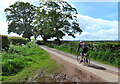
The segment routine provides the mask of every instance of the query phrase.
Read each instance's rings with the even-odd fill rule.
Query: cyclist
[[[82,49],[81,54],[81,58],[80,62],[83,62],[83,53],[86,57],[87,56],[86,53],[88,52],[88,48],[84,42],[80,41],[77,51],[78,52],[81,46]]]

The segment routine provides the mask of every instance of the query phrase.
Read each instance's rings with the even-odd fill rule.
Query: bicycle
[[[90,59],[86,56],[83,57],[83,62],[86,67],[86,65],[89,66],[90,64]],[[81,62],[81,53],[77,55],[77,60],[79,64],[81,64],[80,60]]]

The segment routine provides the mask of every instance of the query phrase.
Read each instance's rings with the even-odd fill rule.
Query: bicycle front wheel
[[[90,64],[90,59],[87,57],[85,57],[84,61],[85,65],[89,66]]]
[[[81,59],[81,56],[78,55],[77,58],[78,63],[80,64],[81,62],[80,63]]]
[[[90,60],[91,59],[87,58],[88,62],[88,65],[90,65]]]

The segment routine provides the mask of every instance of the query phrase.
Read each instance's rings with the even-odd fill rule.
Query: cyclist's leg
[[[83,62],[83,49],[80,54],[81,54],[81,62]]]
[[[86,53],[88,52],[88,48],[86,47],[84,50],[84,55],[87,56]]]
[[[85,52],[84,54],[85,58],[87,56]]]
[[[80,53],[81,55],[81,59],[83,59],[83,49]]]
[[[87,63],[90,63],[90,61],[87,56],[86,53],[88,52],[88,48],[86,46],[84,53],[86,60]]]

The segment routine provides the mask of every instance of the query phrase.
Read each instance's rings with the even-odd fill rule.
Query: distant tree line
[[[20,35],[22,35],[22,37],[28,38],[30,41],[31,36],[34,36],[35,40],[38,36],[41,36],[43,39],[43,41],[47,41],[47,39],[56,38],[55,41],[56,41],[60,42],[60,38],[61,40],[65,35],[72,36],[74,38],[75,38],[75,34],[77,33],[81,34],[82,30],[80,29],[79,24],[77,21],[77,16],[76,16],[78,13],[76,9],[77,8],[72,7],[70,4],[65,1],[59,1],[45,2],[40,2],[40,5],[38,7],[31,4],[27,2],[18,2],[20,1],[16,2],[12,5],[11,5],[7,8],[4,10],[6,14],[6,19],[8,23],[8,33],[12,33],[10,32],[16,33]]]

